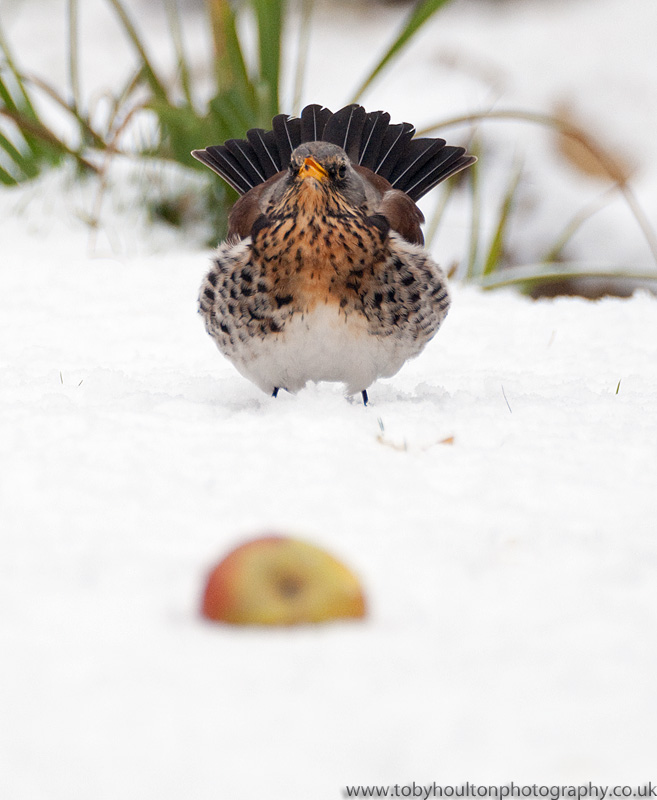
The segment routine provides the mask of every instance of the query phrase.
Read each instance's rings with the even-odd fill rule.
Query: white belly
[[[349,395],[367,389],[378,377],[388,377],[397,373],[405,361],[419,352],[423,345],[409,340],[402,341],[393,334],[383,337],[370,335],[367,331],[365,319],[353,313],[347,317],[334,305],[321,305],[304,315],[298,314],[286,322],[284,332],[263,338],[253,338],[241,343],[238,349],[229,355],[239,372],[270,394],[276,387],[296,393],[310,381],[343,382]]]

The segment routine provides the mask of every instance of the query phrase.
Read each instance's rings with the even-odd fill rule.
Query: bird
[[[407,360],[418,355],[437,331],[451,306],[445,274],[425,249],[421,225],[425,218],[415,202],[439,183],[473,164],[476,159],[461,147],[447,145],[444,139],[414,137],[415,127],[409,123],[391,124],[388,111],[369,111],[355,102],[334,113],[319,104],[306,105],[298,117],[276,114],[270,130],[248,129],[246,137],[192,151],[192,155],[216,173],[240,195],[229,213],[227,238],[219,245],[200,290],[199,309],[208,332],[220,350],[244,377],[275,398],[281,389],[295,394],[309,382],[342,382],[348,395],[360,395],[367,406],[369,388],[378,378],[394,376]]]

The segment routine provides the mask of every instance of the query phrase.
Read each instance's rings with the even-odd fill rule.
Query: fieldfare
[[[208,333],[239,372],[273,397],[281,388],[295,393],[311,381],[344,382],[348,394],[360,393],[367,404],[367,389],[377,378],[395,375],[406,360],[419,354],[445,318],[450,302],[445,275],[425,250],[421,227],[424,217],[415,202],[436,185],[476,161],[460,147],[447,146],[443,139],[413,138],[416,129],[408,123],[390,124],[390,115],[384,111],[367,112],[360,105],[350,105],[335,113],[318,105],[308,105],[297,119],[281,114],[273,118],[271,130],[249,129],[244,140],[233,140],[192,153],[213,170],[241,195],[230,212],[228,238],[219,246],[200,293],[200,308]]]

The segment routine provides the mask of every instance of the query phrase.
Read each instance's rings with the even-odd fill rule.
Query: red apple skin
[[[206,619],[226,623],[248,625],[288,625],[323,622],[328,620],[365,617],[366,604],[358,578],[340,562],[323,550],[303,541],[278,535],[269,535],[247,542],[232,551],[210,572],[203,597],[201,612]]]

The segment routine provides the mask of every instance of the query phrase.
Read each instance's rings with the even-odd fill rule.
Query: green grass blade
[[[627,205],[639,226],[657,265],[657,234],[625,176],[621,174],[614,159],[598,145],[592,141],[586,132],[556,116],[522,110],[503,110],[501,111],[486,111],[463,115],[431,124],[417,132],[418,136],[434,135],[445,128],[474,122],[494,120],[513,120],[526,122],[552,128],[577,141],[586,148],[589,152],[605,170],[623,195]]]
[[[179,7],[177,0],[166,0],[166,8],[171,35],[176,55],[182,91],[188,105],[193,109],[193,100],[191,88],[191,82],[189,66],[185,53],[183,41]]]
[[[86,141],[90,142],[100,149],[104,149],[105,145],[105,141],[99,133],[92,128],[87,119],[84,118],[78,108],[64,99],[55,88],[40,78],[32,77],[25,80],[26,85],[31,83],[47,95],[64,110],[71,114],[78,124]]]
[[[483,289],[490,290],[514,286],[526,289],[548,282],[558,281],[566,279],[595,279],[624,280],[649,283],[657,285],[657,272],[638,272],[628,271],[621,267],[593,265],[575,262],[560,262],[556,263],[540,263],[506,268],[484,277],[478,283]]]
[[[394,41],[370,73],[364,80],[355,94],[352,102],[357,102],[374,80],[393,58],[397,56],[417,33],[437,11],[441,9],[450,0],[422,0],[411,13]]]
[[[294,72],[294,85],[293,94],[292,113],[298,116],[301,110],[305,74],[310,41],[310,32],[314,0],[301,0],[301,15],[298,40],[298,45],[296,61]]]
[[[242,94],[238,91],[234,90],[226,93],[216,100],[212,102],[212,107],[215,112],[222,120],[229,132],[229,137],[233,137],[242,138],[249,127],[253,127],[255,120],[250,109],[244,102]]]
[[[513,170],[512,175],[505,193],[499,215],[498,221],[488,254],[481,273],[484,276],[491,274],[499,269],[500,264],[503,254],[507,228],[514,202],[517,189],[522,172],[522,166],[518,163]]]
[[[44,146],[45,136],[39,136],[35,131],[40,131],[45,128],[35,114],[31,103],[23,101],[27,93],[23,78],[13,65],[11,75],[14,91],[12,93],[12,86],[0,77],[0,115],[10,119],[18,129],[29,152],[21,153],[17,150],[10,153],[8,149],[4,148],[10,158],[19,165],[23,178],[35,177],[39,170],[41,162],[52,163],[56,162],[62,153],[60,148],[48,144]],[[20,97],[14,97],[16,89]]]
[[[68,58],[69,80],[71,95],[71,108],[76,115],[79,111],[80,107],[79,59],[78,36],[78,0],[68,0],[67,8],[68,22]]]
[[[252,0],[257,20],[259,44],[259,77],[261,82],[267,89],[267,120],[278,113],[279,103],[279,78],[281,55],[282,34],[283,20],[285,9],[285,0]]]
[[[4,81],[0,75],[0,101],[5,107],[11,111],[18,111],[18,109],[11,93],[7,85],[5,79]]]
[[[425,233],[425,240],[428,248],[430,248],[438,232],[450,199],[459,182],[452,180],[444,183],[441,188],[442,190],[433,212],[427,226]]]
[[[479,159],[468,171],[468,177],[471,195],[471,225],[468,252],[468,258],[465,279],[472,280],[478,276],[478,269],[479,241],[481,225],[481,200],[480,167],[481,162]],[[473,147],[472,150],[474,153],[477,149]]]
[[[18,184],[18,181],[12,176],[3,168],[0,165],[0,182],[4,185],[10,186],[14,186]]]
[[[250,81],[240,41],[236,27],[236,16],[228,0],[206,0],[206,4],[211,23],[215,55],[215,71],[218,95],[237,86],[244,88],[250,85]]]
[[[143,80],[143,73],[140,65],[131,76],[127,80],[121,89],[110,97],[111,103],[110,112],[105,127],[107,133],[104,134],[106,141],[112,141],[118,123],[118,128],[124,123],[118,121],[120,113],[126,106],[131,96],[140,86]]]
[[[0,131],[0,148],[19,171],[19,178],[30,178],[35,176],[38,172],[39,166],[38,159],[33,152],[28,155],[22,153],[12,141]]]
[[[2,93],[2,99],[6,106],[11,110],[22,111],[36,120],[37,116],[18,69],[17,68],[8,44],[4,36],[3,28],[0,24],[0,52],[4,57],[6,64],[14,79],[17,85],[21,98],[20,102],[14,100],[12,95],[7,90],[7,94]]]
[[[159,98],[166,99],[167,95],[166,89],[159,79],[155,70],[149,58],[144,45],[130,17],[123,6],[120,0],[107,0],[114,9],[122,24],[126,34],[136,50],[143,68],[144,75],[154,95]]]
[[[22,113],[0,108],[0,115],[4,115],[15,122],[24,137],[33,139],[46,146],[56,159],[66,155],[73,157],[82,168],[93,171],[98,173],[98,168],[85,159],[82,155],[71,148],[38,120],[34,120]],[[38,150],[39,156],[44,151]]]
[[[15,144],[0,131],[0,148],[10,157],[12,161],[20,165],[20,164],[24,157],[17,148]]]
[[[607,206],[615,199],[616,187],[612,186],[579,211],[569,222],[542,259],[545,262],[557,262],[561,260],[563,250],[567,244],[585,222],[601,210]]]

